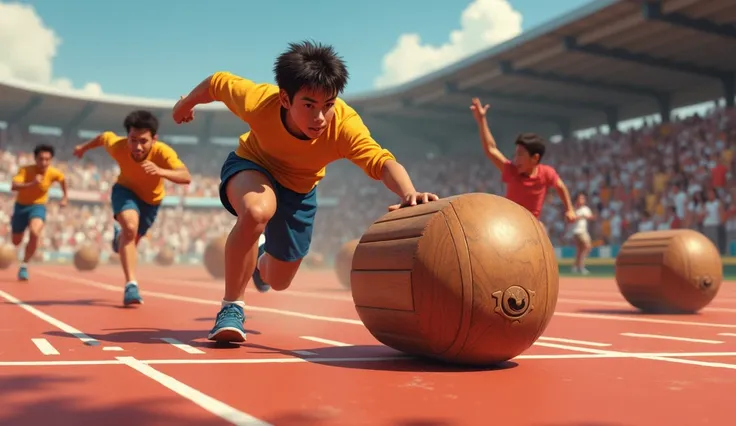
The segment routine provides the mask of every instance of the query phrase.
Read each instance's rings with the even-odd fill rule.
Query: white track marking
[[[191,345],[185,344],[173,338],[164,337],[159,339],[170,344],[175,347],[187,353],[192,354],[204,354],[205,352],[199,349],[192,347]]]
[[[538,340],[574,344],[586,346],[605,347],[612,346],[608,343],[604,343],[585,341],[560,338],[558,338],[541,336]]]
[[[654,318],[649,318],[621,315],[591,314],[583,313],[561,312],[555,312],[553,316],[587,319],[593,319],[613,321],[630,322],[637,322],[659,324],[664,324],[682,326],[695,326],[719,328],[736,328],[736,324],[711,323],[690,321],[670,320]]]
[[[559,349],[564,349],[572,351],[601,355],[606,354],[627,355],[622,358],[632,358],[674,363],[693,365],[705,367],[728,369],[736,370],[736,364],[732,364],[700,361],[671,357],[665,357],[657,355],[647,354],[635,354],[623,352],[603,350],[598,349],[577,347],[564,345],[542,344],[539,346],[555,347]]]
[[[1,290],[0,291],[0,296],[19,307],[25,310],[40,319],[64,332],[69,334],[81,340],[84,344],[92,346],[99,345],[99,341],[91,337],[71,326],[25,303],[11,295]],[[56,275],[55,278],[59,278]]]
[[[119,361],[181,396],[187,399],[207,411],[225,420],[234,425],[245,426],[273,426],[270,424],[258,419],[251,415],[236,409],[197,390],[175,379],[132,357],[116,357]]]
[[[719,333],[720,336],[735,337],[736,337],[736,333]]]
[[[601,296],[609,296],[620,300],[600,300],[580,299],[561,297],[557,299],[559,303],[579,304],[603,306],[611,306],[631,308],[633,307],[625,301],[619,292],[594,291],[572,290],[560,289],[560,295],[572,295],[576,294],[595,297],[596,295]],[[330,294],[318,291],[291,290],[279,294],[282,296],[287,296],[353,302],[352,295]],[[209,284],[205,284],[200,281],[186,280],[153,279],[152,282],[170,286],[189,287],[221,291],[220,287]],[[709,306],[703,309],[703,311],[736,313],[736,308],[728,308]],[[719,302],[736,301],[736,299],[715,299]],[[248,291],[256,292],[256,290],[249,288]]]
[[[318,354],[310,351],[302,350],[295,350],[291,352],[301,356],[314,356]]]
[[[123,351],[123,348],[115,346],[108,346],[101,349],[104,351]]]
[[[50,344],[47,339],[39,338],[31,339],[35,346],[40,350],[43,355],[59,355],[60,353],[55,349],[53,345]]]
[[[246,305],[246,309],[255,312],[262,312],[322,321],[337,323],[343,323],[357,325],[363,325],[361,321],[352,319],[315,315],[298,312],[256,306],[250,305]],[[140,294],[165,299],[205,305],[221,306],[221,301],[182,296],[173,294],[156,292],[141,289]],[[37,271],[36,273],[40,275],[45,275],[52,278],[69,282],[74,282],[105,290],[118,292],[122,291],[122,287],[81,278],[65,276],[56,276]]]
[[[634,322],[675,325],[680,326],[684,325],[706,327],[736,329],[736,324],[713,323],[689,321],[671,320],[634,316],[578,313],[566,312],[555,312],[554,316],[585,319],[591,319],[626,322]],[[251,311],[269,313],[328,322],[358,325],[364,325],[360,320],[316,315],[278,309],[247,305],[246,309]],[[122,291],[122,287],[91,280],[70,276],[62,276],[49,274],[38,270],[37,274],[60,280],[86,285],[110,291],[118,292]],[[140,294],[165,299],[221,307],[221,301],[181,296],[173,294],[142,290]]]
[[[632,305],[624,301],[597,300],[581,299],[558,298],[558,303],[562,303],[582,305],[589,305],[602,307],[606,306],[613,307],[618,307],[631,309],[635,309]],[[708,306],[702,309],[703,312],[713,312],[732,313],[736,313],[736,309],[719,307]]]
[[[337,341],[325,339],[317,337],[309,336],[300,336],[301,339],[309,340],[311,341],[325,344],[338,347],[347,347],[354,346],[350,344]]]
[[[669,340],[687,342],[695,343],[716,344],[720,344],[725,343],[721,341],[701,339],[697,339],[681,337],[664,335],[653,334],[649,334],[631,333],[627,332],[625,333],[621,333],[620,335],[628,337],[645,338],[665,340]]]

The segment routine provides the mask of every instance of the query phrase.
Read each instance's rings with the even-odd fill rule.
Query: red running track
[[[122,282],[117,267],[103,267],[92,273],[78,273],[68,266],[33,266],[31,282],[16,282],[14,270],[0,271],[0,425],[43,424],[66,425],[92,424],[219,425],[377,425],[426,426],[502,424],[527,426],[598,425],[731,425],[732,390],[736,387],[736,286],[727,282],[716,300],[698,316],[642,316],[624,302],[610,279],[562,279],[557,311],[544,336],[531,349],[502,368],[490,371],[458,371],[411,359],[378,343],[361,325],[348,292],[341,290],[330,272],[304,271],[291,289],[280,293],[247,293],[249,342],[241,346],[217,347],[205,340],[222,296],[222,286],[197,267],[146,268],[141,271],[144,305],[131,309],[122,308]]]

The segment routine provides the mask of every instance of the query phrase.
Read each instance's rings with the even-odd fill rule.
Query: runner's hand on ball
[[[404,196],[401,203],[389,206],[388,210],[393,211],[401,208],[415,206],[419,204],[425,204],[429,202],[439,200],[439,198],[436,194],[425,192],[414,192]]]

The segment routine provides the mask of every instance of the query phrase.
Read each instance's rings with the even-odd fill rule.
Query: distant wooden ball
[[[352,296],[361,320],[375,338],[386,345],[407,353],[462,364],[491,365],[514,358],[529,348],[545,330],[555,310],[559,286],[558,266],[553,247],[540,222],[523,207],[502,197],[488,194],[472,193],[449,198],[388,213],[375,222],[363,235],[353,257],[351,274]]]
[[[335,260],[335,272],[340,283],[344,288],[351,289],[351,269],[354,253],[360,240],[358,238],[347,242],[343,245],[336,255]]]
[[[165,266],[170,266],[174,264],[175,258],[175,253],[171,248],[167,247],[163,247],[157,254],[155,258],[156,265]]]
[[[639,232],[633,235],[622,245],[616,259],[615,272],[616,283],[623,297],[633,306],[645,312],[658,313],[694,313],[707,306],[716,296],[723,280],[723,268],[721,256],[717,248],[705,235],[690,229]]]
[[[78,271],[92,271],[98,266],[100,258],[100,252],[99,248],[91,244],[86,244],[79,248],[74,255],[74,265]]]
[[[4,270],[8,268],[17,261],[17,252],[15,247],[11,244],[6,244],[1,246],[0,247],[0,270]]]
[[[225,274],[225,248],[227,240],[227,234],[220,237],[213,239],[207,246],[204,251],[203,262],[206,269],[211,276],[218,279],[224,278]]]

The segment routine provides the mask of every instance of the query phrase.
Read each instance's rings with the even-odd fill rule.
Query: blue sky
[[[217,70],[228,70],[255,80],[272,82],[272,62],[289,42],[309,38],[334,45],[347,62],[352,76],[346,94],[364,93],[376,89],[376,80],[382,73],[383,58],[393,50],[402,34],[415,33],[421,38],[422,49],[413,49],[434,65],[456,58],[447,51],[438,53],[432,47],[448,43],[451,31],[464,31],[466,48],[494,45],[496,33],[514,33],[511,7],[520,15],[520,30],[526,31],[586,4],[590,0],[509,0],[510,9],[504,0],[382,0],[340,3],[333,0],[293,1],[205,0],[131,0],[123,3],[94,0],[24,0],[19,3],[33,6],[43,25],[60,39],[54,56],[53,48],[47,52],[29,31],[31,24],[5,26],[0,15],[0,39],[0,78],[10,70],[13,77],[51,84],[55,79],[68,79],[77,89],[88,82],[97,82],[105,93],[172,99],[186,92],[204,77]],[[486,15],[474,18],[474,28],[461,28],[461,14],[473,3],[484,4]],[[13,62],[20,53],[46,51],[20,65]],[[51,40],[48,30],[39,40]],[[480,40],[479,33],[486,30],[486,40]],[[404,65],[398,64],[393,70],[404,71]],[[13,3],[0,0],[0,8]],[[6,46],[16,46],[14,56]],[[411,62],[426,68],[420,60]]]

